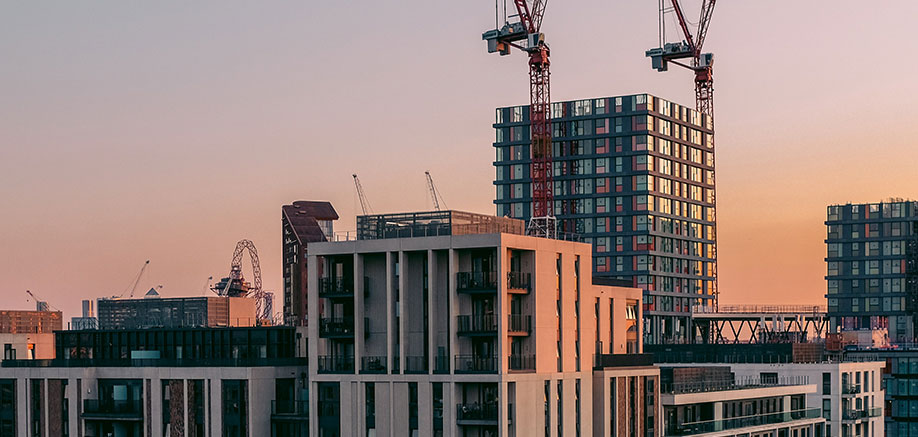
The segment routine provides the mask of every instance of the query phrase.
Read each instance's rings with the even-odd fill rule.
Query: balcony
[[[527,336],[531,334],[532,328],[532,317],[528,315],[510,314],[508,317],[508,335],[515,336]]]
[[[325,374],[349,374],[354,373],[354,356],[321,355],[317,357],[317,372]]]
[[[511,354],[509,357],[509,369],[512,371],[534,371],[536,366],[534,354],[523,355],[519,354]]]
[[[725,419],[685,423],[672,425],[666,427],[665,435],[695,435],[732,430],[743,428],[786,423],[799,420],[816,419],[821,417],[821,408],[811,408],[808,409],[785,412],[763,414]]]
[[[867,418],[882,416],[883,410],[881,407],[873,407],[875,408],[853,409],[844,410],[841,418],[845,421],[855,421]]]
[[[407,374],[424,374],[428,373],[428,361],[427,357],[421,356],[405,356],[405,367],[404,372]]]
[[[308,420],[309,413],[308,408],[309,404],[308,401],[303,400],[297,401],[293,400],[281,401],[274,400],[271,404],[271,409],[272,419],[299,420]]]
[[[497,403],[487,403],[483,404],[475,402],[469,403],[457,404],[456,420],[458,425],[482,426],[497,425],[499,414],[499,409]]]
[[[361,359],[361,368],[360,373],[365,374],[385,374],[387,367],[387,356],[363,356]]]
[[[872,407],[874,408],[869,408],[865,409],[866,413],[866,417],[872,418],[875,417],[879,417],[883,415],[883,408],[881,407]]]
[[[473,294],[492,293],[496,293],[498,287],[497,272],[492,271],[490,272],[461,272],[457,273],[457,291],[461,293]]]
[[[848,383],[842,385],[842,394],[847,395],[855,395],[861,393],[861,386],[857,384],[852,384]]]
[[[354,321],[354,317],[340,317],[338,318],[321,318],[320,321],[319,333],[321,338],[353,338],[355,334]]]
[[[457,316],[457,334],[464,336],[492,336],[497,334],[497,317],[493,314],[485,314],[483,315],[463,315]]]
[[[450,372],[449,364],[448,360],[448,356],[437,356],[434,360],[434,369],[433,374],[449,374]]]
[[[132,421],[143,421],[142,400],[98,400],[88,399],[83,401],[83,411],[81,417],[87,420],[109,420]]]
[[[319,288],[318,293],[319,298],[339,299],[344,298],[353,298],[354,294],[354,282],[352,278],[338,277],[327,277],[325,278],[319,278],[318,285]]]
[[[531,274],[529,273],[510,271],[508,274],[507,289],[508,293],[519,294],[528,294],[531,290]]]
[[[455,355],[455,373],[496,373],[498,368],[497,357],[484,357],[477,355]]]

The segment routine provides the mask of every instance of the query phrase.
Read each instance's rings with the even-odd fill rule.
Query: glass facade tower
[[[915,341],[915,316],[918,309],[918,202],[899,199],[891,199],[880,203],[833,205],[827,207],[827,251],[826,260],[827,299],[831,330],[888,329],[890,342],[911,343]]]
[[[561,235],[574,235],[594,245],[593,275],[620,279],[644,290],[645,342],[652,344],[692,341],[690,315],[693,307],[713,308],[716,297],[716,245],[713,119],[692,109],[646,94],[552,103],[551,111],[553,158],[554,209]],[[498,215],[529,220],[531,214],[530,148],[528,105],[496,109],[495,205]]]

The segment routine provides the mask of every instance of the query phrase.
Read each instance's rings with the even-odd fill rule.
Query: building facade
[[[452,211],[358,217],[358,240],[310,244],[309,257],[309,300],[309,338],[310,419],[318,425],[317,436],[377,435],[382,436],[568,436],[611,435],[607,428],[594,428],[594,382],[617,387],[622,377],[622,391],[602,395],[601,423],[628,412],[635,435],[662,436],[656,397],[651,394],[649,407],[644,393],[654,393],[658,371],[648,360],[629,363],[594,361],[596,356],[642,350],[640,290],[592,283],[591,248],[588,244],[524,236],[523,221]],[[627,404],[629,393],[639,406]],[[612,407],[625,403],[620,411]]]
[[[282,206],[282,249],[284,289],[283,294],[283,316],[285,324],[300,326],[306,326],[308,270],[306,264],[307,256],[307,247],[310,242],[321,242],[333,239],[334,231],[333,222],[340,217],[329,202],[313,201],[296,201],[291,204]]]
[[[560,231],[577,235],[593,246],[592,271],[597,275],[624,279],[644,291],[645,333],[648,343],[686,342],[691,338],[690,310],[693,306],[712,307],[717,291],[713,119],[694,110],[647,94],[634,95],[552,103],[551,111],[553,150],[554,213],[558,219]],[[495,203],[498,215],[528,220],[531,215],[530,143],[528,105],[496,109]]]
[[[133,299],[101,299],[97,300],[98,317],[97,326],[101,330],[122,329],[202,327],[255,326],[256,322],[255,305],[254,299],[242,297],[229,297],[221,296],[164,298],[149,294],[145,297]]]
[[[123,437],[156,436],[288,436],[308,436],[305,336],[302,328],[286,327],[259,328],[205,328],[98,331],[64,331],[56,333],[56,358],[45,360],[7,360],[0,366],[0,436],[119,436]]]
[[[915,316],[918,311],[918,202],[898,199],[892,199],[879,203],[834,205],[828,206],[826,224],[827,299],[831,330],[886,329],[892,343],[913,343],[916,336]]]
[[[0,310],[0,333],[50,333],[63,328],[63,320],[61,311],[34,311],[12,310]]]

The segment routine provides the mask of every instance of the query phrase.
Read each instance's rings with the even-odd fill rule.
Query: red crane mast
[[[497,52],[504,56],[510,53],[510,47],[515,47],[529,54],[530,98],[531,169],[532,191],[532,216],[530,220],[528,234],[552,238],[556,237],[557,227],[554,211],[552,172],[552,145],[550,119],[550,50],[540,29],[547,0],[513,0],[519,21],[511,23],[504,16],[504,23],[502,27],[485,32],[482,37],[488,44],[489,53]],[[525,46],[519,43],[526,40]]]

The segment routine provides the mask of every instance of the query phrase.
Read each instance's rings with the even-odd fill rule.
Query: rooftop
[[[457,235],[506,233],[510,234],[525,235],[525,222],[521,220],[460,211],[449,210],[445,211],[416,212],[357,216],[357,240],[366,240]]]

